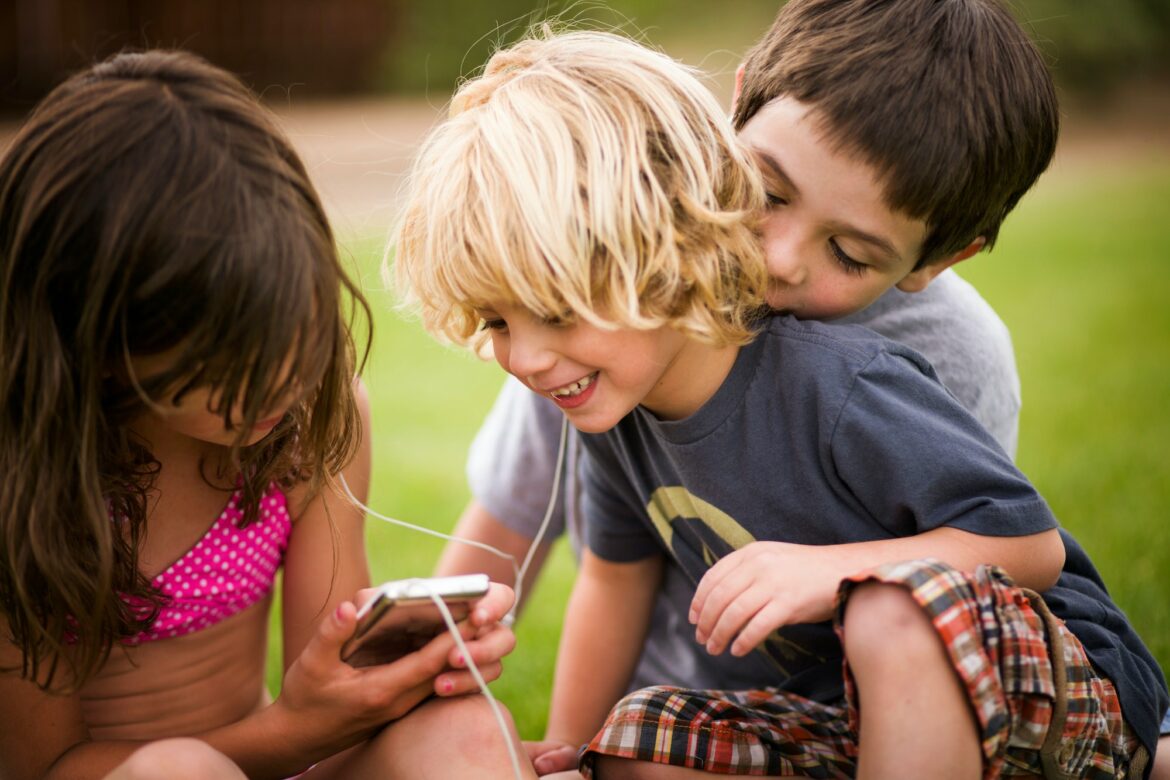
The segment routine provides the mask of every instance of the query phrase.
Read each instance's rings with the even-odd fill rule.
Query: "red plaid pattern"
[[[1144,750],[1124,719],[1113,683],[1097,675],[1075,635],[1049,611],[1040,595],[1017,587],[999,567],[979,567],[974,574],[961,572],[937,561],[913,561],[889,565],[844,581],[839,594],[836,624],[839,636],[847,596],[859,583],[876,581],[904,587],[930,617],[951,658],[952,665],[965,687],[981,728],[985,778],[1037,775],[1066,778],[1122,778],[1139,775],[1145,764]],[[855,700],[852,677],[846,665],[846,693],[851,702]]]
[[[592,777],[592,759],[597,754],[676,765],[715,773],[754,776],[797,776],[832,779],[854,777],[857,737],[850,732],[847,714],[843,707],[823,704],[792,694],[769,690],[739,692],[690,690],[658,685],[632,693],[618,703],[601,731],[585,749],[580,768],[585,777]]]
[[[876,581],[905,587],[931,618],[966,689],[981,729],[986,778],[1035,775],[1092,779],[1140,777],[1145,753],[1124,721],[1112,683],[1096,675],[1077,639],[1050,613],[1039,596],[1015,587],[1001,570],[983,566],[974,574],[961,573],[935,561],[916,561],[884,567],[841,583],[836,623],[840,635],[847,595],[861,582]],[[592,778],[594,758],[599,754],[734,775],[850,778],[856,771],[858,716],[853,678],[845,666],[846,702],[823,704],[775,689],[739,692],[689,690],[659,685],[636,692],[619,702],[596,737],[582,751],[581,772]]]

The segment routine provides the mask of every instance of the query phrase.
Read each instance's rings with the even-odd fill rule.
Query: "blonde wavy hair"
[[[601,327],[648,329],[669,325],[712,345],[742,344],[752,339],[768,281],[754,217],[766,203],[758,172],[736,139],[728,119],[692,69],[619,35],[599,32],[545,32],[495,53],[480,76],[463,84],[452,100],[449,117],[425,140],[411,176],[407,201],[395,241],[395,275],[406,305],[418,309],[429,332],[457,343],[481,349],[487,340],[476,310],[507,303],[551,319],[583,318]]]

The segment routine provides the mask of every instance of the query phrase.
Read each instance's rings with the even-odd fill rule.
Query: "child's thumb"
[[[356,608],[352,602],[346,601],[341,603],[327,619],[321,621],[317,632],[310,643],[307,650],[311,648],[314,653],[327,654],[335,659],[341,657],[345,643],[353,636],[356,626]]]

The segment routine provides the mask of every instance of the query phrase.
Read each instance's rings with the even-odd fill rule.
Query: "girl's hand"
[[[830,619],[839,582],[850,572],[840,570],[841,560],[831,554],[834,548],[771,542],[754,542],[723,557],[708,570],[700,582],[691,605],[689,621],[696,626],[696,638],[713,656],[722,653],[730,643],[732,656],[743,656],[764,641],[771,632],[785,625],[822,621]]]
[[[515,637],[511,629],[499,624],[511,607],[515,598],[514,591],[508,586],[498,583],[492,583],[487,594],[475,604],[468,619],[461,624],[461,634],[465,640],[467,649],[485,681],[491,681],[499,677],[502,670],[501,659],[515,648]],[[451,669],[435,678],[434,691],[442,697],[476,691],[478,687],[458,646],[451,649],[448,655],[448,663]]]
[[[400,718],[432,694],[453,695],[479,690],[449,632],[445,631],[418,650],[387,664],[355,668],[341,660],[341,648],[356,628],[356,608],[352,602],[343,602],[332,615],[320,622],[319,629],[285,675],[282,690],[269,715],[284,738],[305,746],[321,759],[365,739],[387,723]],[[477,603],[468,619],[459,626],[468,650],[486,680],[494,680],[501,672],[500,659],[514,648],[515,641],[511,631],[498,623],[515,600],[512,590],[494,583],[486,596]],[[369,590],[358,595],[369,599]]]
[[[331,616],[321,620],[316,632],[285,674],[281,694],[264,715],[266,726],[282,743],[298,745],[315,762],[364,740],[387,723],[401,717],[434,693],[438,683],[437,676],[449,668],[455,642],[446,631],[418,650],[387,664],[356,668],[341,660],[341,648],[356,628],[356,606],[344,601]],[[468,643],[474,658],[486,660],[485,675],[499,676],[498,659],[511,649],[510,638],[490,629],[483,638]],[[482,621],[504,613],[511,601],[510,591],[489,595],[475,607],[481,623],[466,623],[463,630],[470,636],[474,631],[489,628]],[[451,672],[451,694],[476,688],[468,672]]]

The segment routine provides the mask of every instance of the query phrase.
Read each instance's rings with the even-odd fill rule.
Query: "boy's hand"
[[[725,556],[709,569],[701,580],[691,605],[689,621],[696,626],[696,640],[715,656],[722,653],[730,642],[732,656],[743,656],[764,641],[771,632],[785,625],[822,621],[830,618],[839,582],[848,572],[839,571],[840,560],[827,553],[834,548],[772,542],[754,542]]]
[[[559,772],[575,770],[578,765],[577,755],[578,748],[564,742],[556,740],[546,740],[542,741],[524,741],[524,747],[539,777]]]

